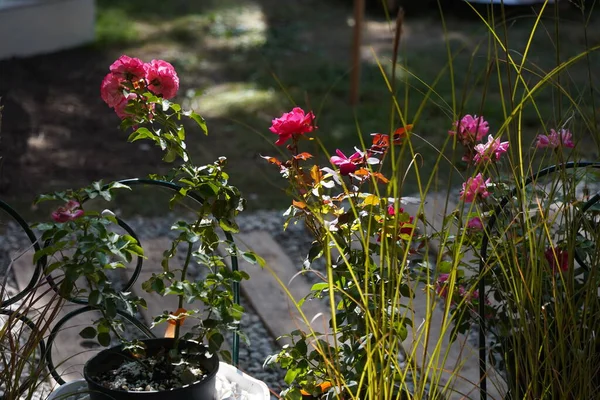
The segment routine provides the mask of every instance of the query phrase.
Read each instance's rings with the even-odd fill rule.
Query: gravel
[[[276,353],[278,348],[262,321],[245,298],[241,302],[246,311],[241,323],[241,328],[250,341],[249,345],[242,343],[239,350],[240,368],[249,375],[264,382],[277,394],[284,385],[283,380],[284,372],[274,368],[263,369],[263,362],[268,356]],[[290,224],[287,230],[283,232],[283,225],[285,218],[282,211],[261,211],[251,214],[239,215],[238,220],[241,231],[246,233],[259,230],[270,232],[292,260],[301,269],[303,260],[311,244],[311,239],[306,229],[300,224]],[[8,222],[2,226],[3,234],[0,238],[0,283],[6,279],[6,288],[12,293],[17,286],[12,273],[5,274],[11,258],[28,248],[30,244],[20,228],[14,222]],[[176,234],[171,229],[171,225],[178,219],[171,214],[153,218],[135,217],[125,220],[139,236],[141,241],[161,237],[172,237]],[[190,273],[199,277],[203,274],[201,269],[191,267]],[[178,256],[183,257],[183,253],[179,252]],[[8,298],[4,292],[4,299]]]

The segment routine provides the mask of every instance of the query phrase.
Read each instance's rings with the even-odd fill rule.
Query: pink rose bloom
[[[306,113],[300,107],[295,107],[289,112],[283,114],[280,118],[272,119],[272,126],[268,129],[272,132],[279,135],[279,139],[274,143],[278,146],[283,144],[294,135],[300,135],[311,132],[314,130],[313,124],[315,117],[312,112]]]
[[[550,148],[554,149],[562,147],[572,148],[575,146],[572,140],[572,133],[567,129],[560,129],[558,132],[551,128],[549,135],[538,135],[536,145],[537,149],[546,148]]]
[[[132,81],[137,81],[144,78],[146,75],[144,64],[140,59],[123,55],[110,66],[110,71],[117,76],[122,79]]]
[[[483,223],[480,217],[472,217],[467,223],[467,228],[471,230],[473,230],[480,231],[484,229]]]
[[[72,220],[76,219],[84,215],[84,211],[81,206],[77,201],[71,200],[66,203],[66,205],[59,208],[51,214],[52,217],[55,222],[62,223]]]
[[[435,284],[435,290],[437,294],[443,298],[446,298],[448,294],[448,289],[446,285],[448,280],[449,280],[450,275],[447,273],[443,273],[439,275],[437,280]]]
[[[484,181],[483,177],[480,172],[477,176],[469,178],[467,182],[463,183],[463,187],[460,193],[460,199],[465,201],[466,203],[470,203],[474,201],[477,197],[486,198],[489,196],[489,192],[487,190],[487,185],[492,182],[490,178]]]
[[[155,95],[161,95],[165,99],[170,99],[175,96],[179,88],[179,79],[173,65],[163,60],[153,60],[149,63],[145,64],[146,74],[146,79],[148,83],[148,87]]]
[[[461,120],[454,123],[456,131],[447,131],[451,135],[457,135],[458,139],[461,143],[468,143],[481,140],[489,131],[489,123],[483,119],[483,117],[472,116],[467,114]]]
[[[109,107],[114,107],[118,104],[124,99],[123,90],[121,83],[123,80],[113,73],[110,73],[106,75],[101,84],[100,93],[101,91],[101,97],[104,101]]]
[[[557,273],[559,269],[564,272],[568,271],[569,267],[569,255],[567,251],[550,247],[545,251],[544,255],[546,259],[549,263],[552,268],[553,272]]]
[[[136,96],[134,93],[130,93],[126,96],[128,97],[123,97],[121,102],[114,107],[115,112],[120,119],[124,119],[131,116],[133,115],[131,114],[126,111],[126,107],[129,103],[129,101],[136,98]]]
[[[336,151],[337,155],[330,158],[331,163],[339,167],[340,173],[342,175],[348,175],[354,172],[357,168],[357,164],[363,163],[364,157],[364,153],[360,151],[357,151],[349,157],[346,157],[338,148]]]
[[[509,142],[500,142],[500,139],[494,139],[492,135],[488,135],[488,143],[482,143],[475,146],[476,153],[473,160],[477,163],[482,163],[490,161],[491,157],[494,156],[496,161],[500,160],[499,159],[502,154],[507,152],[509,146]]]

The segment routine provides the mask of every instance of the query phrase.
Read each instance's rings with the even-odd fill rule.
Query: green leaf
[[[322,283],[318,283],[314,284],[311,288],[311,291],[316,292],[320,292],[326,289],[328,289],[329,285],[327,282],[320,282]]]
[[[298,369],[289,369],[286,374],[284,378],[284,381],[289,385],[291,385],[294,381],[297,375],[299,374],[300,370]]]
[[[452,262],[447,260],[444,260],[437,264],[437,271],[440,273],[449,273],[451,272],[453,263]]]
[[[59,288],[59,293],[61,297],[66,298],[70,297],[72,291],[74,287],[74,285],[72,281],[68,279],[64,279],[62,283]]]
[[[54,254],[56,250],[57,249],[53,246],[48,246],[50,247],[45,247],[35,253],[33,259],[33,263],[37,263],[41,258],[45,256]]]
[[[111,333],[105,332],[101,332],[103,333],[99,333],[97,337],[98,338],[98,342],[104,347],[108,347],[109,346],[111,341],[110,334]]]
[[[176,160],[178,154],[176,150],[172,148],[169,148],[166,153],[163,157],[163,161],[170,163]]]
[[[256,254],[252,252],[242,252],[241,255],[243,259],[252,264],[258,264],[262,267],[264,268],[266,264],[265,260]]]
[[[239,232],[239,228],[235,222],[222,218],[223,219],[219,219],[219,226],[226,232],[238,233]]]
[[[185,128],[182,126],[178,129],[177,134],[178,137],[181,141],[185,140]]]
[[[92,327],[86,327],[86,328],[82,330],[79,334],[82,338],[87,339],[92,339],[96,337],[97,333],[96,329]]]
[[[44,271],[44,275],[48,275],[55,270],[63,265],[64,264],[60,261],[56,261],[58,262],[55,262],[46,267]]]
[[[111,201],[112,200],[112,196],[110,192],[108,191],[100,191],[98,192],[102,197],[103,198],[107,201]]]
[[[224,339],[223,335],[217,332],[213,333],[208,339],[209,342],[209,346],[216,351],[220,349],[224,341]]]
[[[105,309],[106,314],[109,318],[113,318],[117,316],[117,308],[115,302],[111,299],[106,300]]]
[[[148,129],[144,127],[140,127],[129,136],[127,140],[130,142],[132,142],[143,139],[147,139],[148,138],[153,139],[155,135],[149,130]]]
[[[133,245],[128,246],[128,251],[136,255],[143,257],[144,255],[144,251],[142,247],[136,244],[131,244]]]
[[[88,300],[88,304],[92,306],[95,306],[100,304],[102,300],[102,294],[97,290],[93,290],[89,295]]]
[[[309,251],[308,258],[311,262],[322,255],[323,251],[323,246],[319,243],[314,241]]]
[[[34,202],[34,204],[38,204],[42,202],[47,201],[56,200],[57,198],[57,196],[53,194],[44,194],[37,196],[37,197]]]
[[[46,223],[42,223],[32,226],[35,228],[41,231],[44,231],[52,229],[55,227],[54,224]]]
[[[187,111],[182,113],[186,116],[187,116],[196,122],[206,135],[208,135],[208,131],[207,127],[206,122],[203,117],[202,117],[198,114],[192,111]]]
[[[227,350],[220,350],[219,353],[221,360],[225,362],[230,363],[232,362],[232,357],[231,353]]]
[[[151,289],[159,294],[163,294],[163,293],[165,289],[165,285],[163,280],[159,278],[155,278],[152,282],[151,287]]]
[[[110,184],[109,188],[112,189],[125,189],[132,190],[130,186],[123,184],[119,182],[114,182]]]
[[[303,396],[298,388],[293,388],[286,394],[285,399],[288,400],[303,400]]]

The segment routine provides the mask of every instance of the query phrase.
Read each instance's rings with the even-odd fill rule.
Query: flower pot
[[[82,379],[68,382],[58,387],[53,391],[50,394],[46,400],[85,400],[89,399],[89,391],[88,386],[86,381]]]
[[[217,356],[206,357],[204,345],[189,341],[179,343],[180,350],[193,350],[195,354],[187,358],[207,372],[204,379],[178,388],[164,391],[135,391],[110,389],[100,384],[96,379],[98,375],[118,368],[123,362],[132,360],[131,355],[123,351],[123,345],[102,351],[87,362],[84,367],[84,377],[88,384],[90,400],[133,400],[137,399],[152,400],[214,400],[216,395],[215,383],[219,365],[219,361]],[[174,340],[169,338],[143,340],[146,346],[146,353],[148,357],[155,355],[162,351],[167,351],[173,347]]]

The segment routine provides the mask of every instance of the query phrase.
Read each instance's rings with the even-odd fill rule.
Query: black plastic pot
[[[193,342],[180,342],[179,349],[198,349],[198,355],[194,362],[207,371],[206,378],[201,381],[190,384],[183,387],[167,391],[146,391],[140,392],[108,389],[93,379],[100,374],[115,369],[125,361],[131,360],[131,355],[124,353],[122,345],[102,351],[88,361],[84,367],[84,377],[88,384],[90,400],[214,400],[216,396],[215,382],[219,366],[219,360],[216,354],[209,358],[204,355],[204,345]],[[170,338],[158,338],[154,339],[141,340],[147,345],[146,353],[149,357],[163,350],[168,350],[173,347],[174,339]]]

